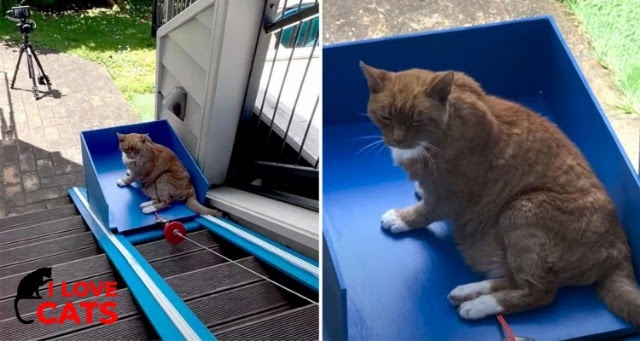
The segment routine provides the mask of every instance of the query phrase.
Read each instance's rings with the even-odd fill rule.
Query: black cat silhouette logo
[[[16,296],[14,302],[14,306],[17,319],[24,324],[29,324],[34,322],[34,320],[24,320],[20,315],[18,305],[19,300],[24,299],[42,299],[40,292],[40,287],[53,280],[52,277],[52,267],[47,267],[38,269],[24,276],[19,283]]]

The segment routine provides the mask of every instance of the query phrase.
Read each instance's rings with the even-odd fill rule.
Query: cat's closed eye
[[[430,124],[432,125],[437,123],[437,120],[432,117],[418,117],[412,119],[411,122],[412,125],[423,125]]]
[[[391,122],[391,117],[386,115],[382,115],[381,114],[377,115],[378,119],[382,121],[383,122],[387,123]]]

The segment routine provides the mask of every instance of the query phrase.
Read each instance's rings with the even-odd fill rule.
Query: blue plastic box
[[[141,203],[149,200],[140,190],[137,186],[118,187],[116,181],[126,175],[126,169],[122,161],[122,155],[118,145],[117,133],[148,133],[152,140],[169,148],[175,153],[190,174],[199,202],[204,201],[208,187],[207,181],[190,155],[169,124],[166,120],[85,131],[81,132],[81,144],[88,200],[91,209],[102,223],[110,228],[119,232],[130,231],[154,225],[156,218],[154,214],[144,214],[139,207]],[[198,215],[189,209],[182,203],[175,203],[169,208],[159,212],[162,218],[173,220],[192,218]]]
[[[434,70],[461,70],[478,80],[487,92],[518,102],[548,117],[556,123],[582,151],[614,200],[633,249],[636,271],[640,276],[640,183],[601,109],[551,17],[540,17],[488,25],[415,34],[324,47],[323,88],[324,135],[323,194],[324,268],[323,299],[325,328],[332,339],[370,340],[374,339],[469,340],[499,340],[505,336],[495,317],[471,323],[460,318],[445,296],[457,285],[480,280],[464,263],[445,224],[436,227],[441,233],[435,235],[425,230],[396,235],[384,234],[380,227],[380,217],[387,209],[404,207],[415,202],[413,187],[402,170],[393,166],[389,151],[355,154],[358,150],[373,140],[357,139],[363,136],[381,134],[365,115],[369,89],[357,63],[361,60],[372,66],[394,71],[418,67]],[[591,288],[567,288],[560,291],[552,306],[505,317],[517,336],[528,336],[540,341],[631,333],[633,328],[609,312]]]

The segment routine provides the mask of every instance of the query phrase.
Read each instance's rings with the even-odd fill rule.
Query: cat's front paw
[[[142,208],[142,212],[146,214],[152,213],[157,211],[157,208],[155,206],[151,205]]]
[[[492,295],[484,295],[479,297],[461,304],[458,312],[461,317],[465,319],[472,320],[478,320],[490,315],[495,315],[503,312],[504,309],[497,301]]]
[[[130,176],[132,173],[130,169],[127,169],[126,172],[127,176]]]
[[[398,215],[396,209],[391,209],[383,214],[381,220],[381,224],[382,228],[393,233],[397,233],[407,231],[411,228],[405,223],[402,220]]]
[[[123,179],[118,179],[117,181],[117,185],[120,187],[122,187],[126,186],[126,184]]]

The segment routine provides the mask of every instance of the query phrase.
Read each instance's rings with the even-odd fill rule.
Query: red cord
[[[498,320],[508,337],[509,341],[516,341],[516,338],[514,334],[504,318],[501,314],[496,315],[496,316]]]

